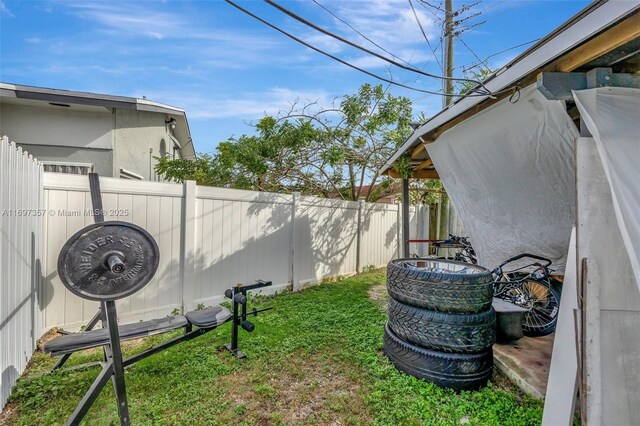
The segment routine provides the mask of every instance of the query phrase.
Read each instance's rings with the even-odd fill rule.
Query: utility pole
[[[453,0],[445,0],[445,13],[444,32],[443,36],[444,40],[443,59],[443,69],[445,77],[453,77],[454,59],[454,23]],[[454,91],[454,87],[453,80],[443,80],[443,90],[446,95],[452,95]],[[453,96],[443,96],[443,109],[447,107],[453,100]]]

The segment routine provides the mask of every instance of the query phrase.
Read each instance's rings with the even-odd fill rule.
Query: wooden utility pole
[[[453,77],[454,59],[454,21],[453,0],[445,0],[445,20],[443,30],[444,45],[443,54],[443,71],[445,77]],[[440,193],[439,201],[437,205],[438,209],[436,223],[436,234],[435,238],[442,238],[447,235],[448,221],[447,197]],[[454,85],[454,80],[443,80],[443,91],[447,96],[443,96],[443,109],[447,107],[453,101]]]
[[[454,59],[454,23],[453,0],[445,0],[445,13],[444,32],[443,69],[445,77],[453,77]],[[452,95],[454,91],[454,87],[453,80],[443,80],[443,90],[446,95]],[[443,96],[443,108],[447,107],[453,100],[453,96]]]

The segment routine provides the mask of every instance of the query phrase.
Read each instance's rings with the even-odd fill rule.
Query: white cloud
[[[370,38],[389,50],[411,46],[415,44],[422,45],[426,43],[421,33],[409,4],[403,0],[372,0],[365,3],[359,1],[341,2],[334,12]],[[433,16],[427,15],[425,11],[416,6],[416,12],[425,31],[432,44],[438,41],[438,28]],[[336,21],[336,26],[344,25]]]
[[[155,39],[193,40],[226,43],[244,47],[248,45],[271,46],[275,43],[273,39],[248,35],[239,31],[230,31],[205,22],[201,22],[197,16],[160,11],[153,8],[151,2],[128,2],[124,3],[90,2],[78,2],[60,3],[70,9],[74,14],[83,19],[91,21],[98,25],[101,30],[117,36],[144,37]]]
[[[247,92],[230,97],[198,95],[189,90],[183,93],[171,92],[144,92],[148,99],[172,105],[185,109],[189,119],[214,119],[235,117],[249,120],[261,117],[266,114],[273,115],[290,109],[293,103],[297,102],[302,105],[315,102],[318,108],[328,107],[332,105],[334,98],[327,92],[323,90],[305,90],[299,91],[281,87],[275,87],[265,91],[257,92]],[[142,92],[135,95],[142,98]]]
[[[2,0],[0,0],[0,14],[3,13],[13,18],[15,17],[13,13],[10,11]]]
[[[156,11],[149,7],[139,7],[136,3],[122,4],[115,4],[104,2],[67,2],[62,4],[74,11],[78,17],[96,22],[104,29],[116,32],[121,35],[141,35],[153,38],[163,38],[167,35],[180,34],[179,31],[186,28],[185,23],[180,17],[170,13]]]
[[[331,2],[325,0],[322,4],[361,33],[384,49],[379,48],[369,41],[359,35],[343,23],[318,8],[316,17],[312,18],[309,13],[298,13],[327,29],[370,50],[374,51],[390,59],[398,61],[397,57],[414,65],[434,60],[432,52],[420,30],[410,6],[406,0],[378,0]],[[291,32],[299,34],[306,33],[305,40],[330,53],[334,54],[358,67],[369,69],[389,68],[389,63],[323,34],[316,32],[296,23]],[[425,10],[417,6],[414,1],[416,12],[433,48],[439,45],[439,27],[435,17],[427,14]],[[323,17],[329,17],[330,25],[320,23]],[[285,24],[288,29],[292,24]]]
[[[348,59],[348,61],[352,64],[362,68],[386,68],[392,65],[388,62],[370,55],[363,55]],[[413,50],[403,50],[396,51],[395,55],[412,64],[414,67],[419,64],[434,60],[430,53]],[[393,58],[389,58],[398,62],[402,62]]]

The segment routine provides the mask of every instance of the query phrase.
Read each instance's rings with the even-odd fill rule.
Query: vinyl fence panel
[[[138,293],[117,302],[121,321],[128,322],[157,317],[220,303],[224,300],[224,290],[238,283],[247,283],[259,279],[271,280],[275,284],[264,293],[270,293],[290,288],[297,289],[326,279],[355,273],[364,266],[383,266],[398,254],[399,222],[399,206],[324,199],[310,197],[197,186],[192,181],[183,184],[101,178],[101,187],[106,219],[135,223],[148,230],[158,242],[160,253],[160,267],[154,279]],[[76,232],[93,221],[88,180],[85,176],[44,173],[45,207],[49,213],[46,217],[45,238],[45,282],[43,293],[45,303],[44,324],[46,328],[61,326],[76,331],[93,316],[98,307],[98,303],[81,299],[68,291],[61,283],[56,270],[57,258],[65,241]],[[422,233],[419,228],[422,219],[418,209],[412,208],[412,237]]]
[[[153,182],[138,182],[126,180],[101,178],[101,188],[106,220],[117,220],[134,223],[148,230],[156,240],[160,250],[160,262],[158,270],[152,281],[136,294],[118,301],[117,306],[120,319],[126,322],[160,317],[182,308],[181,265],[180,261],[183,185]],[[57,273],[57,259],[63,245],[73,234],[95,221],[90,213],[92,207],[87,176],[45,173],[44,185],[45,207],[48,213],[45,234],[46,248],[45,282],[43,292],[45,303],[45,327],[63,326],[70,329],[77,329],[88,321],[95,313],[99,306],[98,302],[83,299],[73,294],[63,286]]]
[[[193,304],[207,305],[216,304],[223,300],[225,290],[238,283],[248,283],[257,279],[273,280],[273,287],[269,288],[269,292],[283,289],[289,286],[290,278],[291,211],[294,197],[287,195],[205,187],[197,187],[195,194],[195,237],[193,255],[186,258],[193,264],[194,272],[192,282],[185,282],[185,286],[193,287]]]
[[[399,205],[389,204],[382,204],[362,203],[363,212],[362,217],[361,231],[360,265],[365,268],[368,267],[378,267],[385,266],[393,258],[398,257],[398,237],[401,226],[398,220]]]
[[[359,202],[322,199],[311,197],[300,197],[300,202],[296,206],[295,222],[294,273],[296,284],[300,286],[316,283],[324,279],[356,272],[358,217]]]
[[[41,284],[41,241],[43,220],[41,183],[42,175],[42,167],[39,162],[4,136],[0,142],[0,407],[4,405],[15,382],[24,369],[35,348],[43,329],[41,315],[42,299],[38,297]]]

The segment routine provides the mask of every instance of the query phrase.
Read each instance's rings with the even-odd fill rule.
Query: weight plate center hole
[[[125,266],[125,257],[123,253],[113,251],[115,252],[110,252],[105,255],[105,265],[111,272],[120,274],[125,271],[126,267]]]

